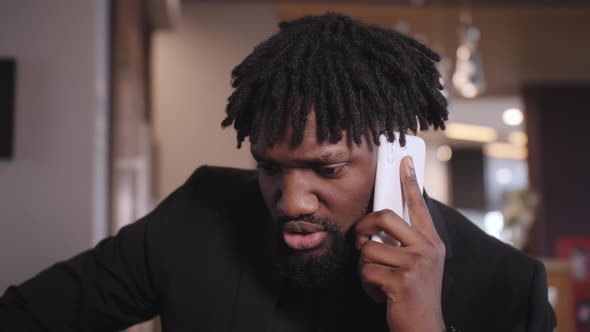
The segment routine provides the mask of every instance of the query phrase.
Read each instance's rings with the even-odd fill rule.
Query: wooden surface
[[[551,259],[542,260],[545,265],[547,272],[547,280],[548,286],[557,289],[557,300],[554,306],[554,308],[557,318],[558,326],[555,332],[575,332],[573,297],[571,285],[571,273],[569,261],[565,260]]]
[[[534,82],[571,82],[590,81],[590,43],[588,42],[590,27],[590,6],[481,6],[472,6],[472,21],[481,31],[480,49],[488,88],[484,95],[517,95],[524,84]],[[285,3],[277,4],[278,15],[281,20],[288,20],[308,14],[321,14],[329,10],[339,12],[363,19],[368,22],[391,28],[400,20],[406,21],[411,27],[411,35],[418,33],[425,36],[431,48],[455,61],[455,53],[459,43],[458,32],[461,12],[465,11],[468,7],[457,5],[434,5],[422,6],[367,4]]]

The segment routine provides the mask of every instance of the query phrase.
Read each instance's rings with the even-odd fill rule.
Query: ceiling
[[[590,0],[365,0],[361,1],[357,0],[301,0],[298,1],[290,0],[183,0],[183,2],[190,3],[239,3],[243,4],[248,3],[303,3],[326,4],[364,4],[368,5],[375,4],[402,5],[420,5],[424,4],[429,5],[467,5],[471,4],[476,5],[558,5],[562,6],[567,5],[590,5]]]

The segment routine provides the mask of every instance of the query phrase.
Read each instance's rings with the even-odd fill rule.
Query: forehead
[[[356,145],[349,140],[345,131],[343,134],[343,139],[338,142],[333,143],[328,140],[318,143],[315,113],[311,111],[308,116],[303,136],[302,143],[295,145],[292,144],[292,138],[294,133],[289,118],[283,134],[274,146],[268,146],[264,139],[260,139],[257,143],[251,145],[251,152],[255,159],[260,160],[267,160],[291,162],[337,162],[368,151],[367,145],[365,141],[360,145]]]

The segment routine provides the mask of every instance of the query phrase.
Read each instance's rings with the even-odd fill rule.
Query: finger
[[[412,158],[408,156],[402,159],[402,172],[400,172],[404,197],[409,211],[410,220],[413,227],[421,233],[430,237],[438,237],[438,235],[435,228],[429,211],[419,186],[416,176]]]
[[[420,241],[420,235],[399,216],[392,211],[387,209],[370,213],[358,222],[355,228],[356,234],[356,245],[358,250],[369,240],[371,236],[376,235],[383,231],[389,236],[396,239],[404,246],[414,245]]]
[[[383,303],[387,297],[385,291],[384,282],[387,282],[387,279],[391,272],[388,267],[381,265],[368,263],[363,265],[359,269],[361,280],[361,284],[366,293],[375,301],[379,303]]]
[[[406,267],[410,265],[414,258],[413,255],[403,248],[373,241],[369,241],[362,247],[359,259],[360,266],[369,263],[383,265],[391,267]]]

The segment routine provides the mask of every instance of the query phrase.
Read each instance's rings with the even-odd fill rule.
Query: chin
[[[332,236],[328,235],[325,240],[316,247],[311,249],[303,250],[296,250],[289,247],[290,255],[299,256],[307,260],[317,259],[321,259],[326,256],[329,255],[332,250],[333,244]]]
[[[318,246],[312,249],[306,250],[295,250],[288,247],[283,242],[275,252],[274,259],[274,265],[278,272],[286,279],[301,287],[310,288],[329,288],[335,285],[339,284],[339,280],[348,275],[353,275],[352,270],[356,267],[356,263],[354,246],[348,243],[344,237],[334,236],[330,236]]]

